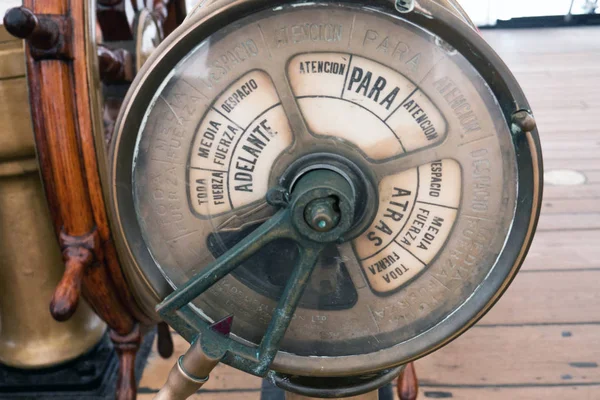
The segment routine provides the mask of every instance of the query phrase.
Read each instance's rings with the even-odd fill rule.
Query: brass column
[[[0,25],[0,143],[0,363],[19,368],[39,368],[56,365],[78,357],[98,343],[105,330],[105,325],[83,301],[73,318],[67,322],[60,323],[53,320],[49,311],[49,303],[64,270],[61,254],[53,231],[36,161],[28,99],[25,65],[22,41],[13,39]]]

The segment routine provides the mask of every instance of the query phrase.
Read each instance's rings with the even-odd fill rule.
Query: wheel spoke
[[[416,168],[422,165],[445,159],[450,159],[455,157],[457,145],[456,141],[449,136],[442,144],[431,148],[415,152],[381,163],[371,163],[370,166],[379,181],[387,176],[397,174],[401,172]]]
[[[285,71],[280,71],[279,68],[269,71],[276,90],[279,96],[282,106],[290,124],[296,140],[296,146],[302,146],[311,142],[314,138],[311,134],[303,117],[298,103],[287,79]]]

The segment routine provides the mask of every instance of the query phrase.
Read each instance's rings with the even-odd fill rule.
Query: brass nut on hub
[[[308,225],[313,229],[319,232],[327,232],[334,228],[338,225],[340,218],[340,213],[335,209],[339,210],[336,199],[332,197],[314,200],[305,208],[305,219]]]

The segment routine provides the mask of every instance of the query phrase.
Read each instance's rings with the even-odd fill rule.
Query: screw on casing
[[[401,13],[408,13],[413,11],[415,7],[415,1],[413,0],[396,0],[395,5],[397,11]]]
[[[512,131],[513,135],[520,133],[527,132],[531,132],[535,130],[537,125],[534,117],[529,111],[525,110],[521,110],[516,112],[512,115]]]

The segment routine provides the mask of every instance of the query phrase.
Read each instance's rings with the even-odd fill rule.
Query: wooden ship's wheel
[[[43,181],[55,228],[63,253],[65,272],[51,302],[50,311],[56,320],[66,321],[74,314],[82,295],[109,327],[111,339],[119,356],[120,368],[117,390],[117,399],[133,399],[136,394],[134,363],[144,330],[157,323],[140,309],[125,282],[110,228],[101,182],[106,169],[106,149],[123,96],[138,70],[154,48],[182,22],[186,15],[185,0],[114,0],[82,1],[54,0],[25,0],[23,7],[10,10],[5,17],[5,26],[10,33],[26,40],[26,58],[34,132]],[[169,356],[172,350],[168,329],[163,326],[159,329],[159,350],[162,355]]]

